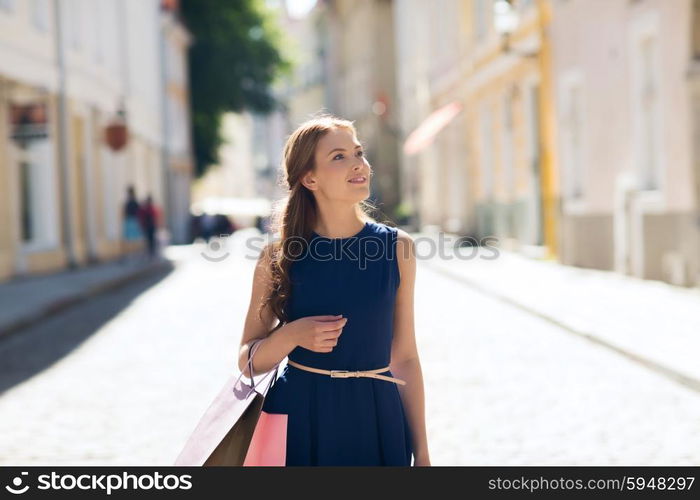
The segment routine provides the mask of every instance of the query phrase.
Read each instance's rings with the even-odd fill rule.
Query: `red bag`
[[[272,369],[265,373],[253,376],[252,367],[252,359],[261,339],[257,339],[251,345],[248,358],[248,371],[251,375],[251,383],[247,384],[241,381],[244,372],[230,378],[205,412],[173,465],[218,466],[269,465],[284,465],[286,444],[287,415],[262,413],[262,408],[266,394],[277,378],[279,363]]]

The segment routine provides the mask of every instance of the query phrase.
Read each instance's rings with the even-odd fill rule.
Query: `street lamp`
[[[525,57],[538,57],[538,51],[520,51],[513,48],[511,44],[511,35],[517,28],[520,21],[518,13],[514,7],[511,0],[496,0],[493,5],[494,11],[494,26],[497,32],[501,37],[502,49],[504,53],[510,53]]]

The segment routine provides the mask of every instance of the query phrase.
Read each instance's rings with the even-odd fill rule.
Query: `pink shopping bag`
[[[288,414],[277,414],[261,411],[258,422],[257,423],[244,462],[243,466],[285,466],[286,460],[286,447]]]

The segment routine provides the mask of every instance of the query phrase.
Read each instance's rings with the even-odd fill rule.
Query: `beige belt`
[[[360,371],[336,370],[327,370],[310,367],[303,365],[288,359],[287,363],[300,369],[316,373],[328,375],[333,378],[367,377],[379,379],[397,383],[402,385],[406,385],[405,381],[398,378],[378,374],[381,372],[388,371],[389,367],[372,370]]]

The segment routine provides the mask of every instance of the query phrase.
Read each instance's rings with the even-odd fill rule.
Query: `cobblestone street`
[[[421,269],[417,298],[417,326],[428,395],[429,432],[436,464],[491,465],[699,464],[700,460],[700,395],[668,380],[606,349],[575,336],[540,319],[473,291],[461,284]]]
[[[171,465],[208,404],[236,368],[236,354],[249,299],[254,260],[242,258],[243,240],[229,242],[231,255],[216,263],[201,257],[202,246],[170,248],[177,265],[174,272],[142,280],[77,305],[36,325],[0,340],[0,460],[3,464],[54,465],[80,464]],[[620,355],[473,288],[419,261],[416,301],[416,327],[426,389],[428,431],[433,465],[566,465],[571,464],[684,465],[700,463],[700,394]],[[469,266],[486,265],[474,259]]]

